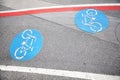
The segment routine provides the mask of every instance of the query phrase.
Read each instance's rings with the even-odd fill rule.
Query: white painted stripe
[[[76,7],[80,7],[91,6],[120,6],[120,3],[107,3],[103,4],[86,4],[72,5],[66,5],[62,6],[64,5],[60,6],[55,6],[45,7],[31,8],[26,9],[12,10],[4,11],[0,11],[0,13],[11,12],[16,12],[21,11],[32,10],[41,9],[45,9],[58,8],[63,8],[74,7],[72,8]]]
[[[49,69],[40,68],[30,67],[26,67],[16,66],[12,66],[0,65],[0,70],[3,71],[7,71],[20,72],[31,73],[42,74],[46,75],[61,76],[65,77],[78,78],[86,79],[95,80],[120,80],[120,76],[116,76],[110,75],[101,74],[89,73],[85,72],[71,71],[63,70]]]

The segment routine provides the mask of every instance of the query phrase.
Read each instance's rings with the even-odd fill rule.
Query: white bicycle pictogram
[[[36,36],[33,36],[33,34],[32,30],[28,29],[24,31],[23,30],[22,36],[21,34],[22,39],[26,40],[21,43],[21,47],[20,47],[16,49],[14,54],[15,58],[20,60],[21,59],[25,57],[27,53],[27,51],[33,51],[34,47],[33,48],[33,43],[36,42],[36,38],[37,40]],[[18,55],[19,55],[19,56],[18,57]]]
[[[93,9],[88,9],[86,12],[86,14],[82,14],[83,19],[82,22],[83,25],[90,27],[90,30],[94,32],[97,32],[102,31],[102,24],[98,22],[95,22],[96,18],[95,16],[98,15],[97,11]]]

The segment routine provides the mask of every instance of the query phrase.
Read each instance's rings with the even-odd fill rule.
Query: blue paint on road
[[[76,14],[75,19],[75,23],[79,29],[83,30],[83,31],[91,33],[95,33],[103,31],[108,28],[109,21],[106,15],[101,11],[93,9],[84,9],[86,10],[82,10]]]
[[[33,59],[40,51],[42,49],[43,43],[43,39],[42,35],[39,31],[32,29],[27,29],[23,31],[18,34],[13,40],[10,46],[10,54],[12,58],[12,59],[20,61],[24,61]]]

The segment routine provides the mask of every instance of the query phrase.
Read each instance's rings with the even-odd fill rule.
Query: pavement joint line
[[[2,71],[17,72],[29,73],[38,74],[48,75],[55,76],[67,77],[84,79],[97,80],[120,80],[120,76],[111,75],[101,74],[92,73],[84,72],[72,71],[64,70],[50,69],[41,68],[29,67],[18,66],[14,66],[0,65],[0,70]]]

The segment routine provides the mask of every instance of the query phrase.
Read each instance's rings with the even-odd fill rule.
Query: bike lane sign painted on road
[[[108,28],[109,21],[107,17],[102,11],[93,9],[85,9],[83,10],[82,10],[75,15],[75,23],[79,29],[83,30],[83,31],[91,33],[95,33],[103,31]]]
[[[20,61],[24,61],[33,59],[40,51],[42,49],[43,43],[43,39],[42,35],[38,30],[32,29],[27,29],[23,31],[18,34],[13,40],[10,46],[10,54],[12,58],[12,59]]]

